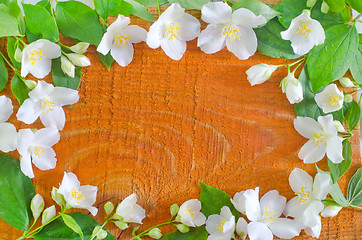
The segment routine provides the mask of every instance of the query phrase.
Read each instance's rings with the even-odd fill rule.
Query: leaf
[[[21,35],[19,32],[18,21],[16,17],[12,15],[9,8],[4,4],[0,4],[0,37],[9,36],[19,36]]]
[[[144,6],[137,2],[133,0],[125,0],[123,1],[127,2],[132,5],[134,10],[133,10],[132,14],[143,19],[147,21],[154,22],[155,20],[155,18],[153,16]]]
[[[32,215],[30,209],[30,205],[31,201],[35,194],[34,187],[30,179],[24,175],[20,169],[20,165],[18,161],[5,154],[0,154],[0,200],[0,217],[9,224],[13,227],[21,230],[26,231],[29,225]]]
[[[110,13],[111,12],[119,5],[120,1],[114,0],[94,0],[94,4],[95,8],[96,11],[103,20],[106,20]]]
[[[37,34],[41,34],[43,39],[47,39],[50,41],[55,42],[59,41],[59,32],[58,28],[55,23],[55,20],[45,8],[37,5],[27,4],[23,4],[23,7],[25,15],[25,21],[28,28],[32,33]]]
[[[267,20],[268,21],[281,14],[281,13],[275,10],[266,4],[263,3],[257,0],[242,0],[237,2],[232,6],[232,10],[234,11],[240,8],[245,8],[251,10],[254,14],[259,15],[263,15]]]
[[[20,69],[21,65],[19,61],[18,63],[15,59],[15,51],[18,46],[21,47],[19,43],[18,45],[18,41],[11,37],[8,37],[7,40],[7,50],[8,56],[10,59],[12,63],[16,69]]]
[[[329,6],[329,10],[333,12],[339,12],[343,10],[345,6],[345,0],[324,0],[328,5]]]
[[[157,0],[134,0],[137,2],[141,4],[146,7],[152,7],[157,6]],[[169,2],[166,0],[159,0],[159,4],[162,5],[166,4]]]
[[[359,51],[356,52],[355,58],[354,58],[352,63],[350,67],[350,70],[354,80],[359,83],[362,83],[362,46],[360,43],[359,46]]]
[[[109,72],[110,70],[110,68],[114,60],[110,53],[110,52],[106,55],[100,54],[102,53],[97,52],[98,56],[101,61],[106,67],[108,70]],[[104,33],[106,32],[107,28],[106,26],[102,26],[102,29]]]
[[[81,239],[79,235],[73,231],[66,225],[64,223],[62,219],[59,218],[54,221],[46,226],[37,234],[34,237],[35,240],[47,240],[51,239],[64,240],[79,240]],[[84,239],[89,239],[92,234],[93,229],[97,226],[101,225],[91,217],[85,214],[77,212],[78,213],[74,213],[66,214],[73,218],[77,223],[82,231],[84,235]],[[108,232],[107,237],[103,240],[116,240],[116,238]]]
[[[361,110],[359,105],[354,99],[352,103],[346,113],[345,118],[347,122],[349,129],[349,131],[352,131],[357,125],[360,119],[361,115]]]
[[[346,0],[346,3],[349,5],[358,12],[361,13],[362,11],[362,2],[359,0]]]
[[[356,172],[352,177],[349,183],[347,191],[347,198],[351,206],[352,205],[357,206],[362,205],[362,168],[359,168]]]
[[[42,35],[40,34],[34,34],[28,29],[26,29],[26,37],[29,43],[35,42],[37,40],[42,38]]]
[[[30,91],[23,81],[16,75],[15,74],[11,81],[11,90],[17,99],[20,105],[28,98],[29,98],[29,96],[28,94]]]
[[[78,90],[81,80],[81,76],[82,68],[80,67],[76,67],[75,70],[75,76],[76,77],[72,78],[64,73],[61,68],[61,63],[60,58],[56,58],[58,59],[53,59],[52,72],[52,76],[54,85],[58,87],[63,87],[70,88],[76,90]]]
[[[200,227],[194,228],[190,228],[190,231],[187,233],[182,233],[179,231],[175,231],[168,234],[164,236],[161,240],[206,240],[208,236],[208,232],[206,230],[204,226]]]
[[[0,91],[1,91],[6,87],[8,80],[9,77],[7,69],[5,65],[5,63],[1,55],[0,58]]]
[[[220,214],[221,208],[225,206],[229,207],[233,215],[234,215],[237,221],[241,214],[237,211],[233,205],[230,200],[231,198],[229,195],[222,191],[216,188],[207,185],[201,182],[200,183],[201,188],[200,199],[202,206],[201,210],[203,214],[207,217],[213,214]]]
[[[90,43],[94,45],[98,45],[102,38],[102,31],[98,16],[95,11],[86,5],[80,2],[74,1],[69,1],[67,2],[58,2],[55,13],[56,13],[56,21],[61,32],[65,35],[74,38],[78,39],[79,41],[86,42]]]
[[[111,11],[108,13],[113,16],[118,16],[120,14],[126,16],[128,16],[135,13],[136,11],[132,4],[129,3],[124,0],[118,0],[117,2],[117,6]],[[144,9],[142,11],[146,10],[146,11],[148,10]],[[146,12],[145,14],[147,14]]]
[[[341,163],[337,164],[328,159],[328,165],[330,170],[333,183],[336,183],[338,179],[339,178],[348,170],[351,165],[352,161],[352,149],[349,140],[344,140],[342,144],[343,146],[343,148],[342,155],[344,159]]]
[[[180,4],[180,6],[188,10],[192,10],[193,9],[197,10],[201,10],[202,6],[207,3],[213,1],[211,0],[169,0],[170,3],[176,3]]]
[[[84,239],[84,236],[82,230],[75,220],[74,218],[69,215],[63,214],[62,212],[61,216],[65,225],[66,225],[81,237],[81,239]]]
[[[312,87],[314,92],[323,86],[343,76],[346,72],[352,62],[357,51],[358,43],[358,34],[356,29],[352,26],[348,26],[341,24],[330,28],[325,32],[326,36],[324,44],[316,46],[309,52],[309,56],[307,60],[308,71]]]
[[[277,58],[294,59],[299,57],[299,55],[295,54],[291,46],[290,41],[283,40],[281,37],[280,32],[286,29],[279,23],[277,19],[272,19],[264,26],[260,28],[254,30],[257,36],[258,44],[258,51],[262,54],[272,57]]]

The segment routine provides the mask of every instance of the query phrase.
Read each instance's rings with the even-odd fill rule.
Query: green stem
[[[101,226],[98,231],[90,236],[89,240],[93,240],[97,235],[103,228],[110,220],[107,215],[106,221],[101,225]]]
[[[160,17],[161,13],[159,0],[157,0],[158,14]]]
[[[70,50],[70,47],[63,44],[59,41],[58,44],[59,45],[62,47],[63,47]],[[63,55],[64,53],[62,49]]]
[[[21,38],[14,36],[14,38],[18,41],[23,44],[24,48],[27,44],[21,39],[23,38]]]
[[[174,219],[173,221],[171,221],[159,224],[152,227],[133,237],[129,240],[133,240],[144,236],[150,231],[153,229],[158,227],[172,224],[176,222]]]
[[[355,208],[360,209],[362,210],[362,207],[358,206],[351,205],[351,207]]]
[[[297,66],[297,68],[296,66],[292,73],[294,74],[297,69],[303,64],[305,59],[304,58],[301,60],[304,60],[300,62]]]
[[[18,71],[8,60],[3,54],[0,50],[0,54],[1,56],[7,64],[11,67],[14,72],[17,72]]]
[[[47,225],[60,217],[60,215],[57,216],[51,219],[47,222],[43,224],[37,228],[28,233],[24,235],[24,238],[30,238],[41,230]]]

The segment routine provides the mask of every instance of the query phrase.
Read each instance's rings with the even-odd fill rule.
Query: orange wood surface
[[[285,69],[278,69],[271,79],[264,84],[252,87],[246,79],[245,71],[253,65],[260,63],[281,64],[289,61],[281,59],[274,59],[258,54],[245,61],[241,61],[225,49],[218,53],[210,55],[201,52],[195,40],[188,43],[188,48],[181,61],[172,61],[161,49],[152,50],[144,43],[136,44],[133,62],[124,68],[114,63],[109,73],[98,59],[95,48],[91,47],[87,55],[93,64],[89,67],[84,68],[80,90],[80,101],[71,108],[64,106],[67,121],[59,142],[54,148],[57,154],[58,163],[54,170],[42,171],[35,168],[34,184],[37,192],[45,198],[46,206],[54,205],[49,194],[53,186],[59,187],[64,171],[74,172],[83,185],[94,185],[99,187],[97,204],[101,208],[96,220],[104,221],[103,203],[108,200],[117,203],[132,193],[137,193],[139,204],[145,208],[147,216],[141,229],[169,220],[169,206],[175,203],[181,204],[190,198],[199,198],[199,180],[223,190],[232,196],[239,191],[260,186],[261,195],[274,188],[289,199],[295,196],[288,183],[289,173],[296,167],[303,169],[314,175],[316,171],[314,164],[306,165],[297,157],[298,151],[307,140],[298,134],[293,127],[294,111],[279,87],[280,80],[287,74]],[[362,239],[362,212],[354,209],[345,208],[333,219],[323,218],[321,239]],[[340,181],[343,191],[347,186],[347,181],[360,165],[359,132],[351,140],[354,153],[353,163],[347,174]],[[15,239],[22,234],[0,220],[0,239]],[[129,231],[121,232],[111,225],[107,225],[113,234],[121,239],[128,239]],[[26,124],[18,122],[14,113],[10,120],[19,128],[29,128]],[[148,28],[150,24],[132,17],[132,23]],[[326,158],[317,165],[327,170]],[[3,94],[10,95],[18,108],[8,86]],[[304,232],[297,239],[311,239]],[[43,128],[38,120],[32,127]],[[196,16],[200,17],[198,12],[192,12]],[[72,44],[65,38],[64,43]],[[45,79],[50,82],[51,77]]]

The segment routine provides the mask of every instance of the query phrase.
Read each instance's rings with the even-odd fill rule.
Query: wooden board
[[[311,175],[316,173],[314,164],[306,165],[297,157],[299,149],[307,141],[294,130],[293,123],[295,116],[293,109],[278,86],[281,79],[287,74],[286,69],[278,69],[271,79],[262,85],[251,87],[244,72],[251,66],[259,63],[280,64],[288,62],[282,59],[273,59],[257,54],[248,60],[242,62],[225,49],[218,53],[210,55],[201,52],[195,40],[188,43],[188,50],[180,61],[172,61],[161,49],[152,50],[144,43],[136,44],[133,62],[126,69],[114,64],[109,73],[98,59],[95,48],[91,47],[87,55],[93,64],[84,69],[80,90],[80,101],[71,108],[64,106],[67,121],[59,143],[54,147],[58,160],[56,169],[47,171],[35,170],[34,184],[37,192],[45,198],[46,206],[54,204],[49,194],[53,186],[59,187],[64,171],[75,172],[82,184],[99,186],[97,205],[101,210],[96,219],[103,221],[104,217],[103,204],[108,200],[116,203],[135,192],[139,198],[139,204],[147,210],[147,216],[141,229],[169,220],[169,206],[175,203],[181,204],[190,198],[199,198],[200,189],[198,181],[220,188],[232,196],[239,191],[260,186],[261,195],[274,188],[290,200],[294,195],[287,182],[290,172],[296,167],[307,170]],[[323,218],[321,239],[359,239],[362,235],[362,211],[345,209],[333,219]],[[347,186],[347,181],[360,165],[359,134],[356,130],[352,143],[354,158],[351,170],[339,181],[344,191]],[[22,234],[0,220],[0,239],[15,239]],[[111,232],[122,239],[128,239],[129,231],[122,233],[110,224]],[[132,17],[132,23],[148,28],[150,24]],[[10,120],[19,128],[30,127],[17,121],[14,113]],[[312,239],[303,232],[297,239]],[[327,169],[325,158],[319,165],[323,169]],[[8,87],[2,94],[11,95]],[[35,127],[43,128],[38,120]],[[72,44],[65,38],[64,43]],[[50,82],[51,77],[45,79]]]

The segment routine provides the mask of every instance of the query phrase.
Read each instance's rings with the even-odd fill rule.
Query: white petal
[[[225,206],[221,208],[220,216],[228,220],[231,219],[232,215],[233,216],[229,207]]]
[[[58,190],[58,193],[64,195],[62,196],[67,197],[68,193],[70,193],[71,189],[79,189],[80,185],[80,183],[76,175],[75,174],[70,172],[68,173],[65,172],[63,177],[62,182]]]
[[[129,36],[129,41],[132,43],[138,43],[144,41],[146,41],[147,35],[147,31],[144,29],[138,26],[134,25],[129,25],[131,26],[127,26],[123,31],[125,34]]]
[[[7,97],[3,95],[4,96],[0,96],[0,123],[7,121],[9,119],[13,112],[13,106],[10,98]]]
[[[128,17],[122,16],[124,15],[119,14],[116,20],[107,28],[107,32],[119,33],[121,31],[125,28],[130,24],[130,18]]]
[[[211,2],[204,5],[203,6],[201,10],[202,15],[201,18],[204,22],[214,24],[225,24],[230,22],[231,21],[232,11],[231,7],[226,3],[222,2]]]
[[[45,98],[46,98],[50,95],[51,95],[54,90],[55,87],[51,84],[48,83],[44,81],[38,81],[37,86],[30,92],[29,93],[29,97],[34,100],[39,100]]]
[[[15,150],[17,147],[17,138],[18,134],[16,129],[14,125],[9,123],[0,123],[0,151],[7,152]]]
[[[147,34],[147,37],[146,42],[149,47],[155,49],[161,46],[161,40],[163,36],[162,27],[162,23],[159,21],[157,21],[151,25]]]
[[[260,200],[260,209],[263,214],[267,209],[272,210],[273,210],[276,215],[273,217],[279,217],[282,213],[284,209],[286,202],[286,198],[280,195],[279,195],[278,191],[274,190],[272,190],[263,195],[263,196]]]
[[[319,224],[320,220],[320,218],[319,213],[324,209],[324,205],[321,201],[317,200],[315,200],[310,203],[308,207],[304,212],[303,219],[304,225],[307,227],[314,227],[314,226]]]
[[[259,200],[259,187],[258,187],[254,189],[256,190],[250,189],[246,190],[244,194],[245,198],[245,209],[247,218],[251,221],[256,221],[260,220],[261,216]]]
[[[200,22],[194,17],[189,14],[184,14],[184,16],[178,22],[180,26],[180,35],[182,39],[182,40],[189,41],[195,39],[200,33]]]
[[[209,24],[200,34],[198,38],[198,47],[200,47],[202,51],[208,54],[214,53],[219,51],[224,48],[226,43],[225,41],[225,37],[221,36],[221,32],[222,32],[224,26],[222,25]]]
[[[79,101],[79,95],[77,90],[69,89],[71,88],[59,87],[55,87],[51,95],[51,100],[58,106],[70,105],[74,104]]]
[[[40,116],[41,121],[45,127],[54,128],[61,130],[64,128],[65,122],[65,115],[64,110],[60,107],[56,106],[53,111],[49,111],[48,113],[42,112]]]
[[[230,236],[224,236],[212,234],[208,236],[207,240],[230,240]]]
[[[98,188],[99,187],[88,185],[83,185],[85,186],[80,186],[79,191],[81,191],[85,199],[82,201],[82,205],[86,207],[88,206],[92,206],[96,201],[97,194]]]
[[[315,100],[318,106],[322,109],[324,113],[328,113],[336,111],[342,108],[343,104],[344,96],[342,92],[337,88],[336,84],[330,84],[321,92],[316,94],[315,96]],[[332,98],[333,102],[331,104],[331,97],[335,98],[336,102]]]
[[[123,67],[127,66],[132,60],[133,59],[134,51],[133,45],[130,42],[130,44],[122,46],[120,48],[117,46],[112,46],[111,50],[111,54],[112,56],[119,65]]]
[[[313,119],[309,117],[301,117],[299,116],[294,119],[294,126],[297,132],[304,137],[309,139],[310,138],[315,134],[313,133],[319,133],[323,131],[321,126],[318,122]]]
[[[313,182],[313,178],[305,171],[301,169],[297,168],[296,168],[290,173],[289,178],[289,183],[292,189],[295,193],[301,192],[303,187],[305,192],[306,191],[312,192]]]
[[[170,40],[166,39],[162,40],[161,45],[161,47],[164,51],[167,56],[174,60],[180,60],[185,52],[186,50],[186,42],[184,41],[179,40],[175,38]]]
[[[166,9],[161,15],[158,20],[158,21],[162,22],[166,21],[167,22],[171,20],[178,19],[183,17],[185,13],[185,9],[183,9],[178,3],[174,3]]]
[[[316,199],[320,200],[324,200],[331,189],[331,184],[330,186],[331,180],[330,174],[326,173],[317,173],[313,184],[313,198]]]
[[[312,226],[314,227],[307,228],[303,231],[307,232],[305,233],[315,238],[319,238],[321,230],[321,217],[318,216],[319,221],[320,223],[316,225]]]
[[[311,139],[306,143],[305,143],[299,152],[298,157],[303,160],[304,163],[314,163],[320,161],[324,156],[326,152],[326,144],[321,145],[320,147],[316,147],[316,145],[314,144],[312,139]]]
[[[342,155],[342,148],[343,150],[342,143],[343,139],[340,137],[337,136],[327,139],[327,148],[326,146],[327,157],[334,163],[341,163],[344,159]]]
[[[22,105],[20,107],[16,116],[18,120],[23,122],[27,124],[31,124],[39,117],[42,112],[41,105],[39,101],[34,101],[31,99],[26,99]]]
[[[101,41],[97,48],[97,51],[104,55],[107,55],[111,48],[113,44],[113,40],[115,35],[113,32],[106,32],[103,36]]]
[[[244,214],[245,214],[245,200],[246,200],[244,195],[245,191],[240,191],[242,192],[237,192],[234,196],[232,200],[231,198],[231,201],[234,207],[240,212]]]
[[[93,216],[96,216],[98,212],[98,209],[95,207],[88,207],[87,210],[89,210]]]
[[[243,217],[240,217],[238,220],[236,227],[236,231],[239,236],[240,236],[242,240],[245,239],[248,233],[247,232],[247,227],[248,223],[246,221]]]
[[[258,222],[250,222],[247,227],[248,233],[250,240],[273,240],[273,235],[271,231],[264,223]]]
[[[205,224],[206,219],[205,215],[200,212],[197,212],[193,218],[193,222],[195,226],[196,225],[197,227],[201,226]]]
[[[50,147],[57,143],[60,139],[60,135],[57,129],[53,128],[44,128],[35,132],[33,143],[33,145],[41,146]]]
[[[34,173],[32,167],[30,154],[26,154],[21,156],[20,165],[21,170],[24,174],[30,178],[34,178]]]
[[[56,166],[57,159],[55,157],[56,155],[53,149],[48,147],[49,148],[43,148],[44,152],[40,155],[35,155],[33,151],[32,158],[33,162],[36,167],[44,171],[45,170],[54,169]]]
[[[42,56],[43,56],[48,59],[53,59],[57,58],[61,56],[61,50],[60,46],[48,40],[44,39],[40,39],[33,43],[39,44],[38,46],[42,51]]]
[[[333,116],[334,115],[330,114],[325,116],[320,116],[318,117],[318,121],[320,124],[323,130],[329,137],[338,135],[337,134],[337,131],[334,125],[333,120]]]
[[[32,143],[34,138],[34,133],[29,129],[20,129],[18,135],[18,141],[17,148],[20,155],[25,155],[29,154],[29,147]]]
[[[298,196],[295,197],[288,201],[286,205],[283,213],[285,216],[298,217],[302,218],[305,211],[309,204],[308,203],[304,204],[301,204],[301,202]]]
[[[30,69],[29,67],[29,72],[35,77],[39,79],[42,79],[50,73],[51,69],[51,60],[44,58],[44,59],[36,61],[31,67]]]
[[[257,39],[254,31],[250,28],[239,27],[239,31],[241,35],[239,41],[239,39],[235,39],[231,41],[226,41],[226,45],[229,51],[230,51],[237,57],[242,60],[248,59],[251,56],[256,52],[257,46]]]
[[[132,223],[130,222],[142,224],[142,222],[141,222],[145,217],[145,211],[142,207],[137,204],[136,205],[137,199],[137,198],[136,194],[131,194],[131,195],[124,199],[118,206],[116,210],[117,214],[123,217],[125,222]]]
[[[241,26],[247,28],[255,28],[259,26],[267,23],[267,22],[264,16],[261,15],[257,16],[251,11],[249,9],[243,8],[239,8],[232,13],[232,23],[234,23],[236,25]]]
[[[308,53],[314,46],[315,45],[311,42],[307,40],[303,37],[300,37],[298,36],[291,39],[292,43],[291,44],[292,47],[294,52],[299,55],[303,55]]]
[[[300,225],[296,222],[290,219],[283,218],[279,218],[274,222],[269,224],[268,226],[274,235],[280,238],[285,239],[290,239],[296,236],[298,236],[301,230],[301,229]]]
[[[214,214],[215,215],[210,215],[206,221],[206,229],[209,234],[217,235],[222,236],[224,236],[223,232],[218,229],[221,222],[224,220],[220,215]]]

